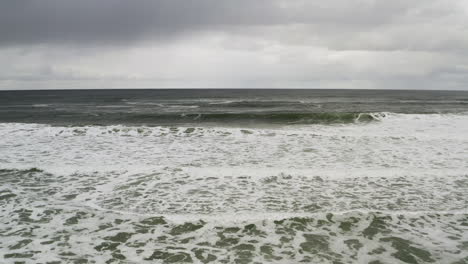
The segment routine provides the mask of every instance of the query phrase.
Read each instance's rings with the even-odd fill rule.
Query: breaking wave
[[[385,113],[334,112],[319,112],[315,113],[311,112],[213,112],[209,113],[189,112],[147,113],[138,113],[128,112],[124,113],[114,112],[88,113],[84,112],[76,113],[72,113],[55,111],[54,114],[37,112],[29,114],[19,119],[24,123],[39,123],[65,125],[114,125],[118,124],[127,125],[168,125],[213,123],[222,125],[229,124],[266,124],[279,125],[302,124],[346,124],[360,122],[370,122],[378,120],[385,117]],[[13,116],[11,121],[7,116],[2,119],[7,122],[13,122]]]
[[[0,123],[0,211],[4,217],[0,217],[0,263],[65,263],[387,263],[466,263],[468,259],[468,162],[465,157],[468,152],[468,115],[444,114],[342,113],[299,114],[295,113],[238,114],[169,116],[175,118],[207,122],[218,119],[260,122],[299,125],[230,127],[222,123],[216,126],[192,125],[188,122],[167,125],[145,126],[136,113],[137,125],[115,122],[102,126],[81,126],[72,121],[73,126],[15,123]],[[148,123],[155,124],[150,114]]]

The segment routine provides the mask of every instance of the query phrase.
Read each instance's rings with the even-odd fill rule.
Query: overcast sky
[[[324,1],[302,0],[11,0],[0,1],[0,89],[89,88],[168,88],[173,87],[308,88],[440,89],[468,89],[468,0],[328,0]]]

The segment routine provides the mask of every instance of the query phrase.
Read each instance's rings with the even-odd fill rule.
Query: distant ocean
[[[122,90],[0,91],[0,263],[338,263],[468,263],[468,92],[431,91],[331,90]]]

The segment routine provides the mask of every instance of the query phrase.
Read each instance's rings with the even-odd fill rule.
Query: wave
[[[292,125],[297,124],[341,124],[368,123],[378,121],[382,121],[390,117],[396,117],[429,116],[433,116],[442,117],[446,115],[452,116],[457,114],[401,114],[386,112],[377,112],[373,113],[367,112],[219,112],[203,113],[191,112],[189,113],[130,113],[120,114],[110,113],[102,115],[89,115],[80,119],[85,123],[90,122],[108,124],[130,124],[153,125],[190,124],[206,123],[251,125],[260,124]]]
[[[27,123],[38,123],[60,125],[75,125],[79,126],[86,125],[145,125],[149,126],[212,123],[241,125],[246,124],[251,126],[257,124],[278,124],[282,125],[295,124],[337,124],[366,123],[381,120],[389,115],[405,115],[466,114],[466,109],[459,109],[455,112],[449,114],[440,108],[432,108],[419,112],[403,107],[392,108],[378,107],[365,108],[359,107],[345,107],[332,104],[327,106],[306,101],[250,101],[246,100],[204,101],[197,101],[166,102],[140,102],[124,101],[124,104],[113,104],[94,106],[44,107],[38,108],[33,111],[29,108],[25,109],[9,109],[6,114],[0,115],[0,122],[12,123],[16,122]]]
[[[131,112],[123,113],[119,112],[93,113],[65,113],[52,115],[38,113],[33,116],[29,116],[21,119],[22,123],[38,123],[64,125],[113,125],[117,124],[140,125],[166,125],[189,124],[208,123],[231,124],[247,124],[251,125],[260,124],[277,124],[281,125],[296,124],[344,124],[377,121],[385,117],[386,113],[369,113],[347,112],[319,112],[315,113],[311,112],[211,112],[207,113],[191,112],[183,113],[179,112],[175,113],[139,113]],[[3,120],[10,123],[17,120]]]
[[[289,106],[296,107],[301,104],[305,104],[307,102],[303,101],[280,100],[263,100],[265,101],[259,100],[226,100],[224,101],[219,101],[209,102],[206,107],[212,106],[217,107],[244,108],[274,108],[284,106]],[[311,105],[314,102],[310,102]]]
[[[214,122],[218,123],[229,122],[258,122],[278,124],[309,124],[332,123],[344,123],[365,122],[376,121],[382,116],[381,114],[365,113],[304,113],[275,112],[271,113],[211,113],[189,114],[184,114],[176,117],[184,121],[207,122]],[[140,116],[136,118],[152,117],[161,118],[174,119],[174,116],[170,115],[168,116]]]

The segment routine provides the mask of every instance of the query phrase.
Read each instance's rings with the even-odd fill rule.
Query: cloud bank
[[[270,88],[361,88],[392,89],[468,89],[468,3],[463,0],[346,0],[313,1],[291,0],[117,0],[17,0],[0,2],[0,89],[95,88],[235,87]]]

